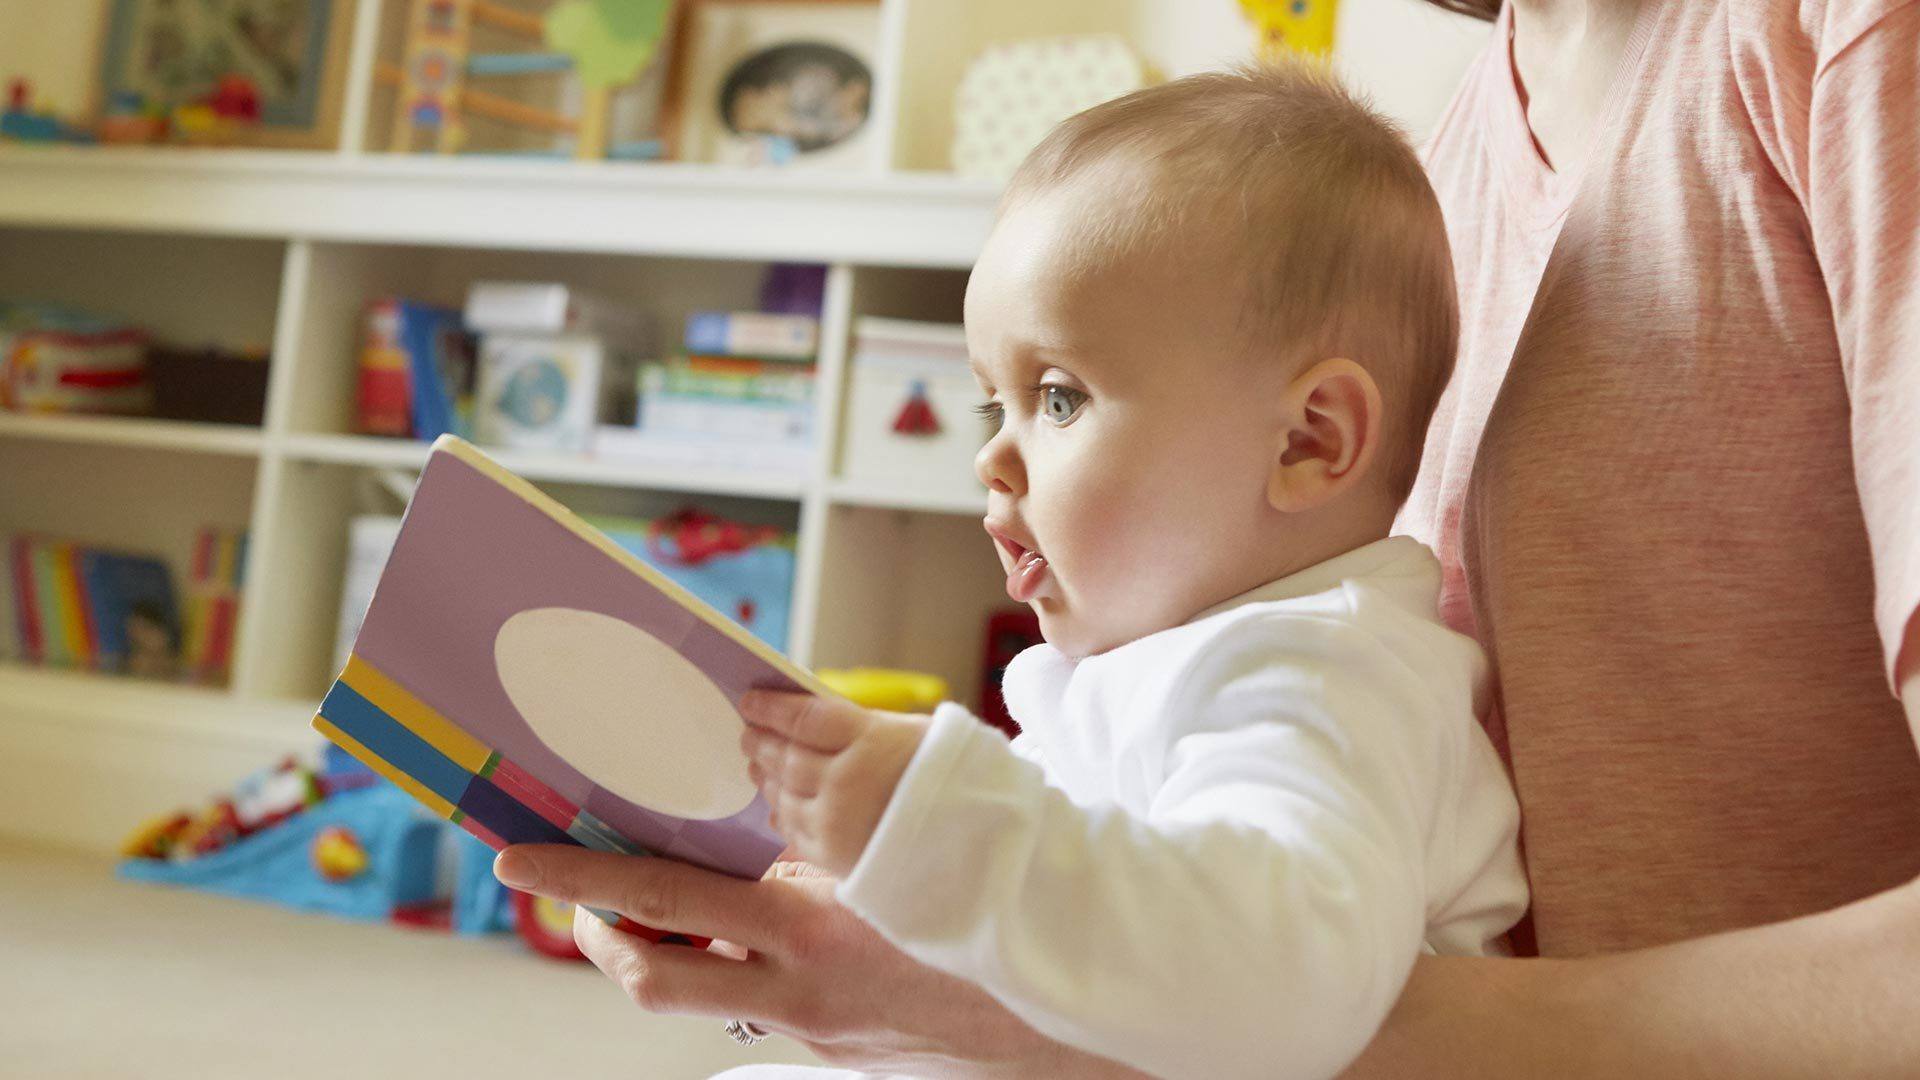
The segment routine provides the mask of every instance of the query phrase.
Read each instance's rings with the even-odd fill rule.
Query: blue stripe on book
[[[451,804],[459,805],[467,790],[476,779],[473,774],[454,762],[343,682],[336,681],[321,704],[320,715],[384,760]]]
[[[489,780],[475,777],[457,801],[458,807],[509,844],[530,843],[550,843],[580,845],[576,839],[503,791]]]

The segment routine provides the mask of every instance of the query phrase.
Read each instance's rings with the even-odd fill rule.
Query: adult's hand
[[[786,862],[761,881],[744,881],[670,860],[599,853],[573,847],[528,845],[509,848],[496,862],[496,874],[508,885],[555,899],[612,910],[648,926],[716,938],[714,950],[650,944],[579,911],[574,935],[583,952],[640,1007],[652,1012],[743,1019],[800,1041],[828,1064],[873,1071],[956,1078],[1140,1076],[1122,1066],[1063,1046],[1033,1031],[977,987],[910,959],[834,900],[833,880]]]

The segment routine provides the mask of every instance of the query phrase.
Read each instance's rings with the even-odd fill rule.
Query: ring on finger
[[[769,1037],[771,1033],[751,1022],[733,1018],[727,1022],[724,1030],[731,1039],[743,1047],[754,1045]]]

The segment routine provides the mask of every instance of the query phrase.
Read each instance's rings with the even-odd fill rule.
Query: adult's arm
[[[1912,1075],[1920,1061],[1920,880],[1838,909],[1785,922],[1611,956],[1571,960],[1486,960],[1423,956],[1399,1001],[1366,1053],[1344,1074],[1345,1080],[1391,1080],[1412,1075],[1431,1080],[1526,1080],[1545,1075],[1567,1080],[1657,1080],[1735,1075],[1747,1080],[1796,1080],[1809,1076],[1843,1080]],[[1895,673],[1910,725],[1920,743],[1920,613],[1907,626]]]
[[[1920,1058],[1920,885],[1918,881],[1833,911],[1785,922],[1606,957],[1571,960],[1421,959],[1392,1015],[1360,1060],[1345,1075],[1348,1080],[1418,1076],[1431,1080],[1529,1080],[1546,1075],[1566,1080],[1654,1080],[1724,1076],[1755,1080],[1851,1080],[1913,1075]],[[1920,677],[1907,680],[1908,693],[1920,696]]]

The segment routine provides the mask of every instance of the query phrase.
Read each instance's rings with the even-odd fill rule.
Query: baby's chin
[[[1041,633],[1046,642],[1069,659],[1078,660],[1101,654],[1129,643],[1165,627],[1123,627],[1085,618],[1056,600],[1048,599],[1031,604],[1038,615]]]

